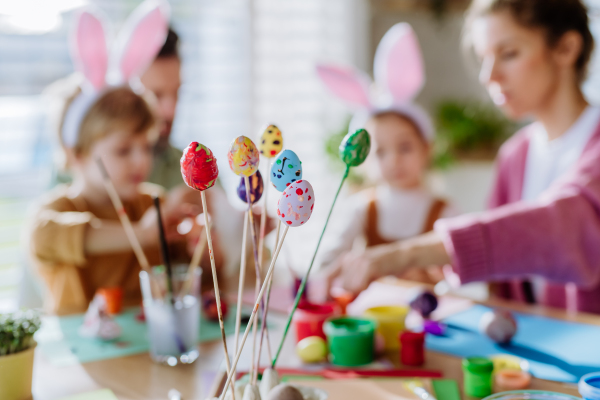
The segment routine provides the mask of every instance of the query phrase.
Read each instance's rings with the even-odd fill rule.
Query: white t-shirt
[[[550,141],[546,131],[540,123],[535,124],[529,144],[526,163],[521,200],[534,200],[555,181],[575,165],[587,143],[595,131],[600,121],[600,107],[594,106],[588,106],[573,125],[562,136]]]
[[[389,240],[399,240],[409,238],[421,234],[435,196],[423,188],[412,190],[402,190],[386,185],[376,186],[375,194],[377,213],[377,226],[379,235],[383,238]],[[372,192],[367,190],[349,197],[336,213],[332,221],[336,221],[330,232],[327,233],[327,237],[320,260],[322,265],[325,266],[334,261],[339,255],[352,249],[356,240],[364,236],[366,230],[368,206],[372,197]],[[446,205],[441,214],[441,219],[458,215],[456,209],[450,205]]]
[[[540,123],[535,124],[529,144],[526,162],[521,200],[532,201],[536,199],[559,178],[571,169],[580,157],[586,144],[594,133],[600,121],[600,107],[594,106],[588,106],[573,125],[562,136],[550,141],[546,131]],[[545,290],[545,279],[540,277],[532,277],[531,281],[535,297],[541,299]]]

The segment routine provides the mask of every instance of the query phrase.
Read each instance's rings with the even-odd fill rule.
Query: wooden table
[[[61,397],[110,387],[120,400],[155,399],[167,399],[167,393],[172,388],[179,390],[185,400],[204,399],[210,388],[211,383],[206,381],[212,373],[224,369],[222,345],[219,340],[199,345],[200,357],[193,365],[170,367],[153,363],[148,354],[143,354],[67,367],[59,368],[51,366],[38,351],[35,358],[33,392],[35,400],[54,400]],[[540,315],[572,321],[600,325],[600,316],[585,314],[570,315],[563,311],[506,302],[494,301],[485,304],[510,308],[516,311]],[[461,360],[456,357],[428,351],[424,368],[442,371],[445,378],[455,379],[462,386]],[[576,385],[533,379],[531,389],[549,390],[578,396]],[[293,339],[289,337],[284,346],[278,367],[296,368],[301,366],[299,359],[295,356]],[[281,337],[286,316],[270,313],[269,318],[277,326],[270,331],[273,349],[279,342]],[[246,345],[238,369],[245,369],[249,366],[250,346]],[[396,354],[392,354],[390,359],[397,367],[401,367]],[[228,339],[228,348],[233,351],[234,339],[232,335]],[[263,366],[268,362],[267,355],[263,354]]]

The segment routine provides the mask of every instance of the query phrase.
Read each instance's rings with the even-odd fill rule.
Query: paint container
[[[492,381],[493,363],[490,359],[483,357],[469,357],[462,360],[462,367],[464,378],[464,391],[467,396],[481,398],[488,396],[492,394]]]
[[[337,318],[331,318],[326,321],[323,328],[327,336],[327,341],[330,354],[330,362],[335,365],[340,366],[358,366],[371,363],[374,359],[375,349],[374,350],[375,332],[377,325],[376,321],[367,318],[347,317],[341,317]]]
[[[495,391],[500,391],[518,390],[527,389],[531,382],[532,377],[528,372],[520,370],[512,369],[503,369],[498,371],[494,371]]]
[[[337,314],[335,305],[327,303],[323,304],[317,304],[304,301],[299,303],[298,307],[292,318],[296,333],[296,343],[307,337],[316,336],[326,339],[326,335],[323,331],[323,324],[325,320]]]
[[[119,287],[104,287],[98,289],[97,292],[100,295],[105,299],[107,313],[111,315],[116,315],[121,313],[123,304],[123,289]]]
[[[405,331],[400,334],[399,337],[401,345],[400,352],[400,359],[403,364],[409,366],[420,366],[424,364],[425,360],[424,342],[425,340],[425,332],[417,332]]]
[[[400,333],[405,330],[405,318],[409,311],[408,307],[398,306],[381,306],[367,309],[364,313],[364,316],[376,320],[378,324],[377,330],[385,340],[384,351],[398,350],[400,346],[400,342],[398,340]]]
[[[578,386],[579,392],[584,399],[589,400],[600,400],[600,372],[594,372],[596,373],[585,374],[580,380]]]

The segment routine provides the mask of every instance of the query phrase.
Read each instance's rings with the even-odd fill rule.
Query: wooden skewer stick
[[[255,265],[255,272],[256,276],[255,285],[255,296],[258,296],[262,280],[260,263],[258,253],[258,247],[255,228],[254,219],[252,211],[251,192],[248,176],[244,176],[244,181],[246,192],[246,197],[248,205],[248,215],[253,245],[253,249]],[[257,320],[253,324],[253,344],[251,358],[250,372],[251,382],[255,384],[256,382],[258,371],[253,368],[255,364],[254,365],[257,333]],[[264,319],[264,302],[262,302],[262,307],[263,317]]]
[[[183,299],[191,290],[194,280],[195,271],[199,268],[199,264],[202,257],[205,249],[207,245],[207,236],[202,232],[200,232],[199,240],[194,250],[193,256],[187,271],[185,280],[180,291],[179,295],[179,299]]]
[[[282,237],[277,247],[266,275],[265,280],[262,285],[253,307],[253,310],[248,324],[243,335],[241,345],[238,351],[235,355],[232,366],[232,371],[228,373],[228,377],[224,387],[225,389],[232,382],[232,378],[235,373],[236,368],[251,327],[250,325],[255,321],[260,307],[261,300],[268,285],[267,282],[273,273],[275,264],[280,251],[289,228],[287,225],[283,231]],[[223,400],[227,391],[224,389],[219,398],[219,400]]]
[[[258,369],[262,350],[263,338],[264,340],[266,329],[266,319],[267,319],[271,288],[273,279],[273,274],[268,281],[268,285],[266,299],[264,303],[264,309],[263,318],[261,322],[261,328],[259,344],[258,351],[258,356],[256,362],[256,369]],[[281,224],[281,220],[279,220],[277,225],[276,238],[275,242],[277,246],[279,240],[279,236]],[[270,344],[267,339],[267,346],[269,353],[269,364],[273,363],[272,362],[272,358],[270,352]]]
[[[204,191],[200,191],[201,198],[205,222],[205,228],[208,246],[213,280],[218,316],[225,356],[226,364],[228,375],[231,371],[231,367],[228,352],[221,305],[219,288],[217,275],[214,257],[214,253],[210,229],[206,199]],[[232,398],[235,400],[235,391],[232,383],[231,382]],[[228,383],[225,388],[230,384]]]
[[[241,322],[242,298],[243,296],[243,287],[245,282],[246,266],[246,244],[247,240],[248,220],[248,215],[245,211],[244,226],[243,230],[242,247],[240,265],[240,274],[239,279],[238,294],[236,314],[235,337],[234,353],[237,353],[238,350],[239,334]],[[235,388],[235,377],[234,375],[233,385]]]

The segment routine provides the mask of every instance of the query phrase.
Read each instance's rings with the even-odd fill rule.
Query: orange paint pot
[[[499,371],[494,374],[495,380],[496,389],[502,391],[517,390],[524,389],[528,388],[531,382],[532,377],[529,373],[521,370],[511,369],[505,369]]]
[[[123,292],[122,288],[118,287],[105,287],[97,290],[98,294],[104,297],[106,304],[107,313],[111,315],[115,315],[121,313],[123,305]]]

